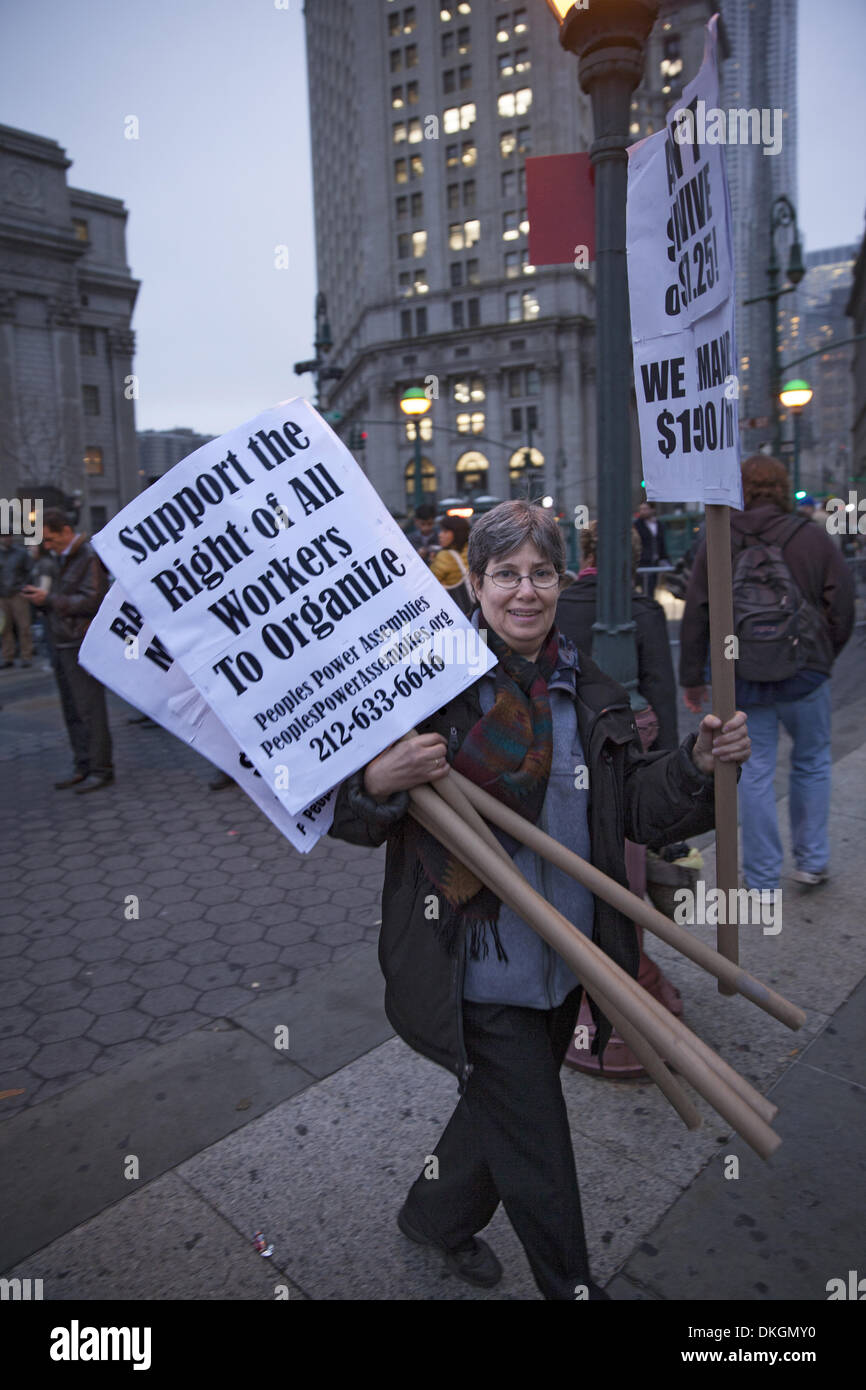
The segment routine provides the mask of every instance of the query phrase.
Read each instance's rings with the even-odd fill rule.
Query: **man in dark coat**
[[[75,771],[71,777],[54,783],[57,790],[74,787],[77,794],[98,790],[114,781],[111,738],[108,723],[104,687],[78,661],[78,654],[88,628],[108,590],[109,584],[107,572],[85,536],[76,532],[61,511],[49,508],[43,516],[43,546],[58,557],[58,577],[50,592],[30,586],[23,591],[29,601],[46,610],[55,656],[55,670],[66,724],[75,760]]]
[[[645,499],[639,506],[638,515],[633,524],[641,542],[640,567],[654,567],[669,561],[666,544],[664,523],[657,518],[655,503]],[[657,582],[657,573],[643,575],[644,589],[647,596],[652,598]]]
[[[782,462],[758,453],[742,465],[745,511],[730,511],[733,560],[748,541],[780,545],[783,558],[803,598],[817,617],[814,642],[804,634],[802,667],[784,680],[746,681],[736,676],[736,703],[747,712],[753,753],[739,782],[744,876],[748,889],[778,889],[783,860],[774,789],[779,723],[793,739],[789,804],[795,880],[812,886],[827,880],[829,853],[828,824],[832,765],[830,739],[830,674],[833,662],[851,635],[854,619],[854,587],[848,567],[826,530],[805,517],[793,518],[789,476]],[[706,543],[698,549],[689,585],[681,628],[680,681],[688,708],[700,713],[705,695],[705,670],[709,641],[709,606]]]
[[[11,668],[14,663],[16,630],[22,667],[29,667],[32,661],[33,651],[29,605],[20,592],[29,582],[32,549],[17,541],[16,537],[10,534],[0,535],[0,607],[5,619],[2,637],[2,667]]]

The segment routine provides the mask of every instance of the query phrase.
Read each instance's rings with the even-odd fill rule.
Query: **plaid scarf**
[[[553,727],[547,684],[559,660],[559,632],[552,626],[535,663],[514,652],[492,629],[487,629],[487,643],[500,664],[494,669],[495,695],[493,707],[471,728],[451,764],[455,769],[523,817],[536,824],[542,808],[552,763]],[[446,901],[433,930],[449,954],[455,951],[462,927],[470,932],[469,953],[472,958],[486,958],[489,950],[488,935],[492,936],[498,959],[508,962],[497,928],[501,900],[436,840],[410,817],[406,825],[413,849],[425,874]],[[495,832],[512,855],[519,845],[503,832]]]

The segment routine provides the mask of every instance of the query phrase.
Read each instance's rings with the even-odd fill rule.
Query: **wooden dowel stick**
[[[769,1157],[781,1142],[770,1126],[723,1081],[692,1049],[676,1039],[673,1045],[657,1017],[622,985],[631,978],[601,951],[597,961],[590,943],[533,891],[513,865],[506,865],[473,830],[462,822],[456,827],[453,816],[429,786],[410,790],[410,805],[419,805],[427,815],[430,831],[520,916],[531,922],[548,943],[557,949],[592,995],[596,989],[612,998],[616,1007],[635,1025],[659,1053],[669,1050],[669,1058],[700,1093],[761,1157]]]
[[[778,1112],[778,1108],[763,1096],[657,1000],[629,976],[632,993],[655,1012],[661,1023],[699,1054],[757,1114],[770,1123]],[[511,863],[510,857],[465,794],[455,776],[450,775],[432,785],[435,792],[483,838],[500,857]],[[631,1044],[599,995],[594,992],[593,997],[627,1043]],[[652,1078],[657,1080],[655,1073],[651,1071]]]
[[[452,768],[445,782],[453,781],[476,809],[486,817],[632,919],[675,948],[699,965],[793,1030],[799,1029],[805,1022],[806,1015],[801,1009],[659,912],[653,905],[639,898],[494,798]]]
[[[713,712],[725,723],[735,715],[735,669],[728,643],[734,633],[732,593],[732,564],[730,530],[730,506],[710,504],[705,507],[711,677]],[[737,769],[736,764],[721,762],[716,765],[714,784],[716,851],[716,885],[724,893],[724,902],[732,902],[731,891],[738,887]],[[739,960],[738,928],[736,924],[720,924],[717,928],[717,950],[734,964]],[[736,987],[719,976],[719,992],[730,995]]]
[[[596,992],[594,996],[598,1004],[647,1072],[683,1120],[687,1128],[694,1130],[703,1124],[700,1114],[658,1054],[621,1013],[605,994]],[[447,802],[472,825],[501,857],[510,862],[510,857],[466,798],[453,786],[448,789],[446,780],[435,787]],[[425,828],[430,828],[430,824],[418,807],[412,812]]]

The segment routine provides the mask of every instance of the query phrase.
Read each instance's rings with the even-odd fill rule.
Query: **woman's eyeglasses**
[[[497,587],[507,590],[516,590],[524,578],[528,578],[535,588],[548,588],[558,584],[560,576],[558,571],[551,566],[540,566],[529,575],[524,576],[514,569],[505,568],[492,572],[484,572]]]

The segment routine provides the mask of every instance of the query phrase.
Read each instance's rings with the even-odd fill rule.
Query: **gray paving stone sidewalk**
[[[117,773],[115,785],[87,797],[53,790],[53,782],[69,774],[70,756],[51,674],[19,673],[27,693],[18,699],[11,680],[1,684],[0,907],[0,1092],[0,1117],[11,1115],[245,1006],[257,992],[278,991],[309,979],[377,936],[383,855],[327,839],[305,857],[294,851],[240,789],[208,790],[215,769],[166,731],[126,723],[133,710],[112,696],[109,700]],[[138,899],[136,918],[127,902],[131,894]]]
[[[456,1082],[389,1036],[375,954],[382,856],[329,841],[305,860],[285,845],[240,792],[207,792],[208,765],[167,735],[121,723],[127,708],[112,700],[122,778],[112,790],[70,803],[48,789],[69,756],[47,694],[34,687],[18,708],[1,688],[0,728],[28,735],[26,754],[4,760],[16,780],[3,798],[3,843],[25,842],[25,851],[3,873],[23,889],[0,899],[2,985],[29,985],[40,966],[75,968],[37,982],[9,1008],[25,1010],[18,1033],[0,1031],[0,1059],[11,1036],[35,1042],[35,1051],[1,1075],[0,1090],[27,1088],[0,1101],[1,1275],[44,1279],[46,1298],[272,1299],[279,1285],[294,1299],[532,1299],[538,1297],[520,1246],[501,1210],[488,1232],[507,1270],[502,1284],[485,1294],[444,1273],[437,1255],[410,1245],[397,1231],[392,1217],[454,1106]],[[778,937],[743,928],[746,967],[807,1010],[807,1026],[795,1035],[743,1000],[721,997],[709,977],[659,942],[650,951],[685,996],[687,1023],[762,1090],[777,1088],[783,1148],[764,1165],[704,1105],[705,1128],[690,1135],[649,1081],[615,1084],[569,1072],[564,1074],[595,1274],[620,1299],[823,1299],[826,1280],[858,1266],[864,1083],[851,1051],[862,1049],[864,942],[860,864],[864,820],[863,702],[852,674],[834,726],[833,881],[815,891],[784,883],[784,927]],[[94,1038],[93,1031],[128,1013],[144,1015],[145,1030],[129,1037]],[[140,920],[126,922],[121,903],[144,882]],[[262,1261],[250,1243],[258,1228],[274,1243],[274,1258]],[[82,1042],[97,1049],[63,1068],[67,1048]],[[722,1159],[738,1153],[742,1177],[726,1182]],[[264,948],[268,958],[229,957],[236,946]],[[243,916],[237,906],[258,889],[268,896]],[[86,989],[79,997],[47,993],[67,981]],[[288,1028],[289,1047],[275,1048],[275,1029]],[[172,978],[140,973],[168,962]],[[225,963],[236,967],[229,978],[205,973]],[[124,1175],[130,1154],[140,1162],[138,1178]]]

